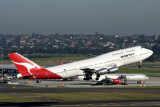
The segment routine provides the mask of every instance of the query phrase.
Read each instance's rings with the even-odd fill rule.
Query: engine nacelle
[[[118,67],[113,67],[111,68],[103,68],[96,71],[99,75],[105,74],[108,73],[114,73],[118,71]]]

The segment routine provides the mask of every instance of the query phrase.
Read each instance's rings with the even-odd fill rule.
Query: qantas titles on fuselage
[[[31,61],[17,53],[13,53],[9,54],[9,56],[17,68],[18,70],[22,75],[22,77],[24,77],[30,79],[37,79],[56,78],[54,79],[66,78],[75,76],[80,75],[85,75],[86,79],[91,79],[92,74],[97,74],[97,79],[99,76],[99,74],[102,74],[110,72],[116,70],[118,70],[118,67],[129,64],[141,61],[147,58],[153,54],[153,51],[149,50],[150,49],[143,48],[140,46],[135,46],[137,47],[133,47],[119,50],[103,54],[94,58],[87,59],[85,60],[77,61],[70,63],[56,66],[47,68],[43,68]],[[25,65],[22,64],[23,63],[25,63]],[[34,67],[34,68],[32,67],[33,65]],[[20,63],[21,63],[21,64],[17,64]]]

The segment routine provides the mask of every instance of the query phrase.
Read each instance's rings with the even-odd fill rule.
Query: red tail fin
[[[17,53],[10,53],[12,54],[8,54],[8,55],[18,70],[21,74],[23,76],[27,76],[35,74],[34,73],[34,71],[40,70],[42,67],[33,62],[26,58]]]
[[[23,78],[28,79],[61,79],[62,77],[42,67],[33,62],[28,59],[17,53],[10,53],[12,54],[8,54],[8,55],[18,70],[21,74]]]

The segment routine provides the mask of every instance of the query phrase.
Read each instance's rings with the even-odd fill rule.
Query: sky
[[[98,32],[101,34],[111,35],[115,34],[120,35],[125,35],[142,34],[149,35],[160,34],[160,0],[0,0],[0,34],[30,34],[34,33],[49,34],[54,34],[58,33],[63,34],[95,34],[93,33]]]

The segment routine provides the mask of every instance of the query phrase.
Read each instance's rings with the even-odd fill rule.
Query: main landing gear
[[[140,61],[138,67],[141,68],[141,65],[142,61]]]

